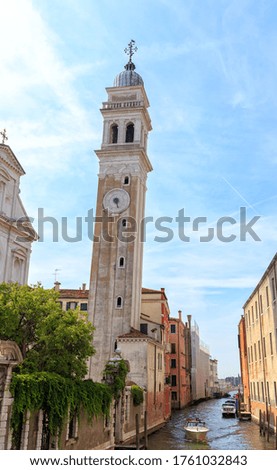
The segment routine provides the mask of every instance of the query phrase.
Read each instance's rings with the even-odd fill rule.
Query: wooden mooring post
[[[269,409],[268,408],[268,404],[266,401],[266,411],[267,427],[267,442],[269,442],[270,424],[270,414],[271,414]]]
[[[262,433],[262,412],[260,408],[259,413],[259,431],[261,435]]]
[[[275,448],[277,451],[277,417],[276,415],[275,424]]]
[[[140,447],[139,430],[139,416],[137,413],[135,417],[136,423],[136,449],[139,449]]]
[[[147,411],[145,411],[144,414],[144,434],[145,448],[147,451],[148,447],[148,440],[147,423]]]

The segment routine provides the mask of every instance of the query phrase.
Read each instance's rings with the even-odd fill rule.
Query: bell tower
[[[141,238],[142,225],[145,211],[145,200],[147,173],[151,171],[152,167],[147,155],[147,137],[152,128],[148,111],[149,103],[141,76],[136,72],[132,57],[137,48],[133,39],[125,50],[129,56],[129,60],[123,72],[116,76],[113,87],[106,88],[107,94],[107,101],[103,103],[101,111],[103,118],[103,133],[101,149],[95,152],[99,160],[99,176],[90,282],[88,311],[89,319],[95,327],[94,338],[95,355],[91,359],[89,375],[94,381],[101,381],[106,362],[114,355],[118,336],[130,332],[130,328],[139,329],[142,279],[143,245]]]

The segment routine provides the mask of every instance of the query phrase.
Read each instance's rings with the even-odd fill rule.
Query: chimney
[[[181,322],[182,320],[182,311],[180,310],[178,311],[179,319]]]
[[[54,289],[55,291],[59,291],[61,283],[57,281],[54,283]]]
[[[82,286],[82,290],[85,291],[86,289],[86,283],[83,283]]]

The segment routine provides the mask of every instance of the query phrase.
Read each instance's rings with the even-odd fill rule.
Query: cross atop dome
[[[114,81],[114,86],[118,87],[125,86],[130,86],[143,85],[143,81],[140,75],[135,72],[135,65],[132,61],[132,57],[137,50],[138,50],[137,46],[135,46],[135,41],[132,39],[124,50],[125,53],[129,56],[129,60],[128,62],[124,67],[124,71],[117,75]]]
[[[124,52],[129,55],[129,64],[133,63],[132,62],[132,57],[137,50],[138,49],[136,45],[135,47],[135,41],[133,40],[131,40],[128,45],[128,47],[124,49]]]

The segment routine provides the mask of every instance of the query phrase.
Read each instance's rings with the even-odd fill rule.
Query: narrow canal
[[[149,436],[148,450],[176,450],[187,449],[194,450],[198,449],[225,450],[275,450],[275,436],[269,435],[269,443],[266,436],[260,435],[259,426],[251,421],[241,421],[236,418],[222,418],[221,411],[222,403],[227,399],[223,398],[221,399],[212,399],[184,409],[173,411],[171,420],[161,429],[155,433]],[[206,443],[193,443],[185,440],[184,422],[187,417],[197,417],[205,421],[209,430]]]

